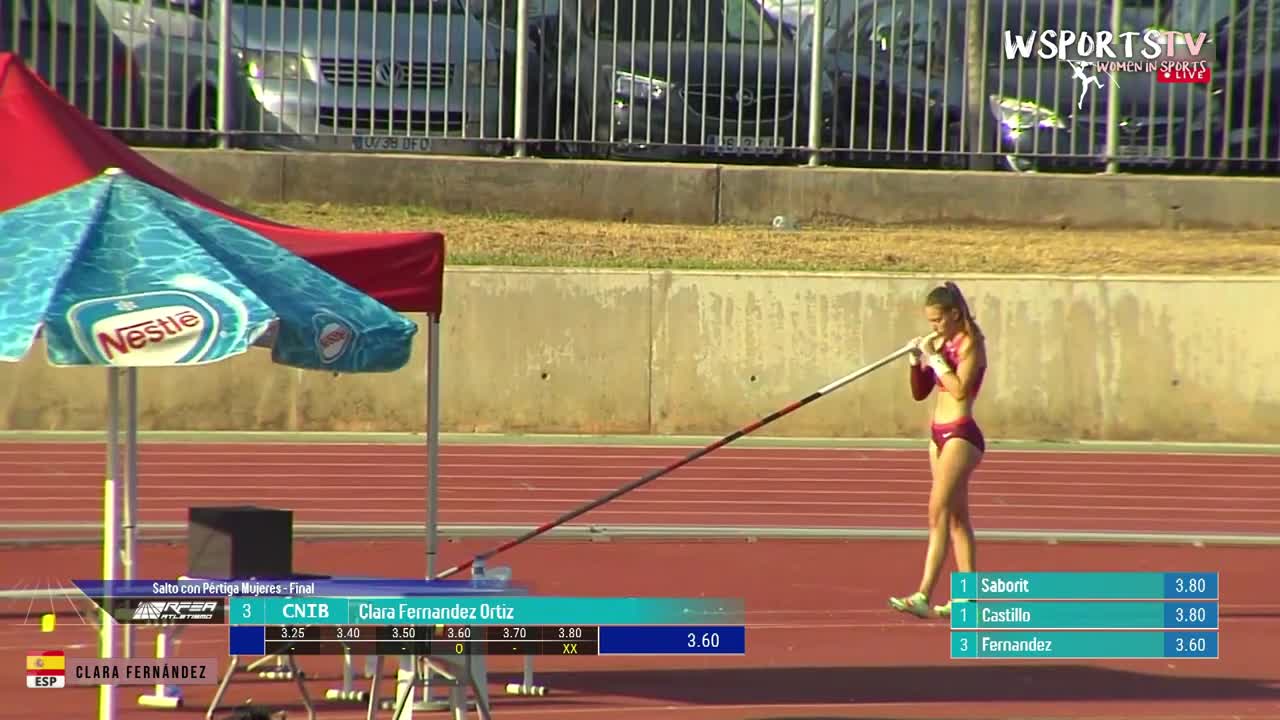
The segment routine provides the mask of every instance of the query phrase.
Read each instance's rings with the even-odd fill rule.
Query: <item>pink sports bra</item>
[[[940,351],[940,353],[947,361],[950,366],[953,370],[958,367],[960,354],[959,347],[952,341],[946,341]],[[972,389],[972,394],[975,398],[980,392],[985,375],[986,366],[984,365],[978,369],[977,376]],[[944,389],[941,379],[935,375],[935,382],[940,389]]]

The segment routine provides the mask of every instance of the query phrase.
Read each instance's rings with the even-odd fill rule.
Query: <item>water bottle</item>
[[[786,215],[778,215],[773,218],[772,223],[773,229],[783,231],[789,231],[797,229],[797,224],[794,218]]]
[[[504,566],[495,566],[486,568],[481,561],[477,560],[473,565],[473,580],[475,585],[486,587],[503,587],[510,583],[511,576],[511,568]]]

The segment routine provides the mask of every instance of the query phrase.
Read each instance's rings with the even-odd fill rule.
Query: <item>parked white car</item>
[[[505,41],[499,28],[476,17],[464,0],[251,0],[230,3],[229,83],[226,89],[233,146],[272,149],[402,152],[499,152],[512,133],[513,45]],[[185,145],[216,143],[218,123],[219,0],[99,0],[117,36],[136,53],[145,85],[149,128],[174,130]]]

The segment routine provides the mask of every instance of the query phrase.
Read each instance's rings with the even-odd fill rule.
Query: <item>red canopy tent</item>
[[[444,238],[439,232],[346,233],[289,226],[254,216],[223,203],[163,170],[103,129],[62,98],[13,53],[0,53],[0,213],[89,179],[113,167],[215,213],[272,240],[338,278],[400,312],[423,312],[429,315],[427,346],[426,435],[428,462],[427,576],[433,576],[437,545],[436,510],[438,468],[439,368],[439,321],[442,305]],[[125,579],[132,579],[133,537],[128,518],[136,518],[129,490],[125,494]],[[136,427],[129,427],[130,447],[136,447]],[[136,478],[126,477],[126,487],[136,486]],[[131,457],[125,465],[132,471],[137,466]]]
[[[119,167],[128,174],[218,214],[268,238],[396,310],[437,315],[441,312],[445,238],[439,232],[345,233],[288,226],[251,215],[223,203],[164,171],[88,118],[57,94],[13,53],[0,54],[0,212],[95,177],[109,167]]]

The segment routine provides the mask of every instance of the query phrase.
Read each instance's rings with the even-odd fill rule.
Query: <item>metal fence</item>
[[[953,167],[1103,171],[1280,172],[1280,0],[243,0],[0,0],[1,49],[15,49],[69,101],[134,144],[364,152],[448,153],[898,167]],[[1067,60],[1044,40],[1046,31],[1076,33]],[[1110,30],[1116,56],[1098,55],[1091,41]],[[1208,83],[1170,82],[1207,72]]]

